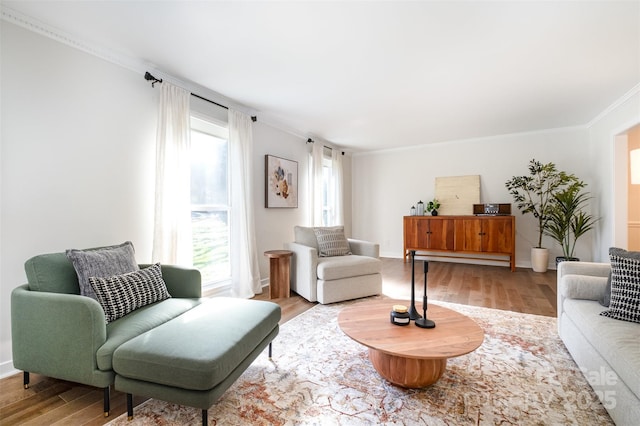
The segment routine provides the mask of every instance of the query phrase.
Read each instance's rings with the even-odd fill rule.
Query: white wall
[[[151,88],[142,75],[9,23],[2,22],[1,102],[2,108],[0,251],[0,377],[11,372],[10,295],[13,288],[26,282],[23,266],[27,259],[37,254],[105,245],[130,240],[135,244],[138,262],[150,262],[152,243],[156,116],[159,90]],[[283,242],[293,239],[293,226],[307,223],[307,152],[306,139],[261,123],[259,117],[253,128],[257,243],[259,251],[261,278],[269,278],[269,261],[261,254],[265,250],[282,248]],[[265,153],[298,161],[300,193],[299,209],[264,209],[264,157]]]
[[[134,243],[140,261],[150,261],[152,226],[153,174],[156,105],[158,92],[147,86],[141,76],[89,55],[5,22],[2,26],[2,94],[2,188],[0,300],[0,371],[5,372],[11,367],[10,320],[10,293],[13,288],[26,282],[23,266],[26,259],[37,254],[121,242],[129,239]]]
[[[640,122],[640,84],[625,98],[610,108],[593,122],[589,128],[590,163],[599,179],[595,184],[599,195],[597,208],[603,219],[596,233],[595,243],[593,247],[595,257],[603,261],[609,261],[608,250],[610,246],[619,246],[625,248],[626,238],[619,237],[626,232],[626,211],[627,205],[625,200],[627,196],[626,187],[626,173],[619,172],[626,169],[626,150],[621,159],[616,153],[616,143],[626,143],[626,138],[615,138],[619,134],[623,133]],[[616,175],[619,183],[616,188]]]
[[[267,250],[282,249],[285,242],[293,241],[293,225],[307,225],[308,213],[306,206],[308,199],[308,166],[307,162],[308,148],[305,139],[285,133],[272,127],[262,124],[258,121],[253,128],[255,165],[254,184],[256,199],[256,205],[255,226],[260,265],[260,275],[263,280],[269,276],[269,259],[262,254]],[[298,162],[298,208],[265,208],[265,181],[264,158],[268,154]]]
[[[269,259],[262,255],[267,250],[282,249],[285,242],[293,241],[294,236],[293,229],[295,225],[308,226],[310,213],[307,205],[309,201],[308,162],[308,154],[311,147],[306,143],[306,139],[282,131],[276,128],[260,123],[259,119],[253,128],[255,168],[254,183],[256,194],[256,227],[258,251],[260,255],[260,272],[263,279],[269,276]],[[265,179],[264,168],[264,158],[267,154],[293,160],[298,162],[298,183],[299,191],[298,208],[264,208]],[[351,159],[350,155],[345,155],[343,160],[345,195],[347,202],[345,209],[345,233],[351,236]],[[323,143],[319,139],[314,143]]]
[[[481,203],[512,203],[512,212],[516,217],[516,261],[518,266],[530,267],[530,247],[537,245],[537,224],[531,215],[524,216],[518,211],[503,183],[515,175],[524,175],[528,173],[528,161],[533,158],[542,162],[554,162],[559,169],[575,174],[587,183],[594,196],[598,196],[594,183],[599,177],[593,167],[588,152],[588,132],[586,127],[579,127],[524,134],[519,134],[465,141],[460,141],[403,149],[353,155],[353,233],[356,237],[378,241],[381,245],[381,255],[388,257],[403,257],[403,230],[402,217],[409,214],[409,208],[420,200],[425,201],[434,198],[435,177],[473,175],[481,175]],[[591,235],[587,234],[579,242],[576,254],[584,260],[592,260]],[[560,255],[562,249],[545,236],[542,244],[550,249],[551,268],[554,257]]]

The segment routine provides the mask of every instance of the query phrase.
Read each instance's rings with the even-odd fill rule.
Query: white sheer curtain
[[[336,149],[332,149],[332,155],[331,180],[332,188],[331,195],[333,208],[332,223],[329,225],[344,225],[343,189],[343,153]]]
[[[341,152],[336,149],[331,149],[330,174],[328,177],[328,185],[326,189],[326,203],[329,211],[325,221],[323,221],[323,197],[325,193],[323,173],[325,147],[320,142],[313,142],[310,157],[309,178],[310,186],[310,222],[312,226],[321,226],[326,225],[331,226],[344,225],[343,186],[343,157]]]
[[[232,295],[236,297],[249,298],[261,292],[259,268],[255,231],[253,193],[253,176],[252,172],[253,156],[252,123],[250,116],[229,108],[229,141],[231,188],[231,255]]]
[[[190,92],[165,82],[161,86],[156,141],[156,179],[154,233],[152,259],[156,262],[189,266],[193,265],[192,246],[190,196],[190,118],[189,106]]]
[[[323,226],[323,166],[324,146],[319,142],[311,143],[312,147],[310,158],[309,176],[310,198],[310,220],[311,226]]]

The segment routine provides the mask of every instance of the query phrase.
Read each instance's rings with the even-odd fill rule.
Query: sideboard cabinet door
[[[513,221],[512,217],[499,217],[495,218],[492,218],[484,223],[483,230],[484,235],[483,248],[484,252],[511,254],[513,250],[513,237],[514,231],[513,226]]]
[[[482,220],[475,218],[470,218],[466,219],[457,219],[455,222],[455,250],[462,252],[482,252],[482,242],[483,224]]]
[[[429,223],[428,232],[429,237],[427,245],[425,248],[433,250],[450,250],[454,249],[454,219],[445,219],[444,217],[434,218],[425,219],[425,223]]]
[[[455,251],[472,252],[492,253],[499,254],[511,254],[513,250],[513,219],[511,215],[507,217],[460,218],[456,219],[455,232]]]

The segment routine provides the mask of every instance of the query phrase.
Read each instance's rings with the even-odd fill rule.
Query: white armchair
[[[381,262],[379,258],[379,244],[353,239],[347,239],[351,255],[323,257],[319,255],[318,242],[313,228],[296,226],[294,230],[295,242],[285,243],[285,248],[293,252],[291,278],[291,289],[309,301],[324,304],[381,294],[382,288]]]

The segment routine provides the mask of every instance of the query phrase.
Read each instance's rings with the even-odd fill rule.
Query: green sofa
[[[24,387],[29,387],[29,371],[51,377],[103,388],[105,417],[109,412],[109,390],[117,375],[114,365],[114,354],[120,346],[134,353],[145,339],[135,339],[155,330],[173,330],[177,335],[203,336],[197,324],[182,320],[193,310],[204,313],[219,324],[239,314],[238,303],[244,303],[239,311],[263,312],[260,317],[248,315],[243,323],[255,322],[239,331],[242,335],[219,334],[228,337],[210,343],[201,337],[199,344],[208,355],[212,353],[210,347],[216,345],[215,359],[209,359],[208,368],[217,362],[224,363],[228,375],[209,382],[211,388],[205,390],[208,397],[221,395],[248,366],[258,353],[268,345],[277,334],[281,312],[279,306],[270,302],[230,299],[227,305],[217,298],[217,303],[211,303],[212,299],[201,298],[201,276],[198,270],[166,265],[161,265],[162,275],[171,298],[142,307],[114,321],[106,323],[103,308],[96,300],[80,295],[79,284],[75,269],[64,253],[37,255],[26,262],[25,267],[28,283],[14,289],[11,296],[11,319],[14,367],[24,372]],[[122,375],[123,380],[135,380],[129,372]],[[163,344],[170,349],[172,342],[168,341]],[[122,366],[131,366],[121,360]],[[199,383],[194,389],[202,389]],[[181,366],[166,366],[170,369]]]

